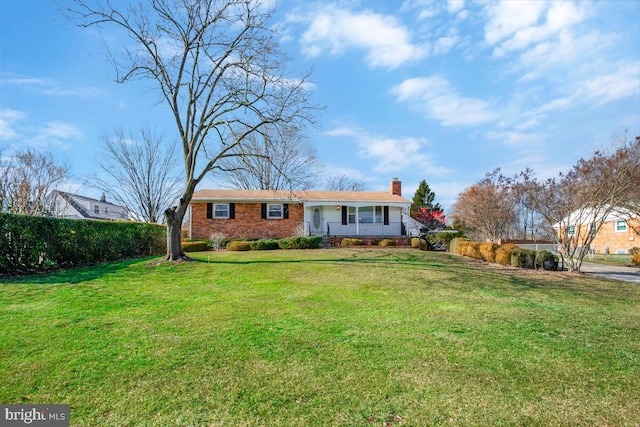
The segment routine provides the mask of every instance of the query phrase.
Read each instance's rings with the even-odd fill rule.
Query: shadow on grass
[[[157,257],[147,257],[145,258],[136,258],[122,261],[110,262],[79,267],[66,270],[59,270],[51,272],[44,272],[35,274],[25,275],[8,276],[0,277],[0,285],[21,284],[47,285],[66,284],[75,284],[93,280],[115,273],[127,268],[133,264],[143,261],[157,259]]]
[[[345,257],[322,259],[262,259],[240,260],[228,260],[193,258],[193,262],[216,265],[249,265],[272,264],[292,264],[308,263],[331,264],[370,264],[370,265],[395,267],[399,265],[404,265],[441,268],[446,266],[443,262],[437,261],[432,262],[414,254],[404,254],[400,255],[387,253],[377,253],[373,256],[363,257],[361,253],[355,253],[349,257]]]

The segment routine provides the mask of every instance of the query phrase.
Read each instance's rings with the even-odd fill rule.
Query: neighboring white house
[[[126,207],[120,206],[106,201],[104,193],[99,200],[79,195],[56,190],[51,196],[54,198],[52,215],[58,217],[70,219],[118,220],[128,220],[128,211]]]

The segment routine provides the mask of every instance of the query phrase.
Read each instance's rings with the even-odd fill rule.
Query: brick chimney
[[[100,202],[106,202],[106,197],[105,193],[102,193],[100,200]]]
[[[391,194],[401,196],[401,181],[398,180],[398,178],[393,178],[389,186],[389,191]]]

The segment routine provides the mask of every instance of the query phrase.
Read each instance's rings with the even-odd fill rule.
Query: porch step
[[[323,235],[322,238],[320,245],[321,248],[330,248],[331,246],[330,237],[327,235]]]

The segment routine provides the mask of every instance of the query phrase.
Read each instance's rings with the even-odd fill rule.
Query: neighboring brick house
[[[604,254],[608,253],[613,254],[628,254],[629,250],[635,247],[640,247],[640,235],[635,231],[640,229],[640,219],[632,216],[620,210],[613,210],[609,215],[601,220],[600,228],[596,231],[596,227],[585,224],[577,224],[569,225],[567,229],[567,235],[570,237],[578,234],[583,235],[588,232],[597,232],[591,244],[591,249],[596,253]],[[580,227],[579,231],[575,227]]]
[[[401,182],[394,178],[388,192],[251,190],[200,190],[195,192],[191,201],[188,226],[190,239],[208,239],[215,233],[231,238],[279,238],[300,235],[318,235],[359,237],[397,237],[406,235],[406,222],[411,201],[401,196]]]

